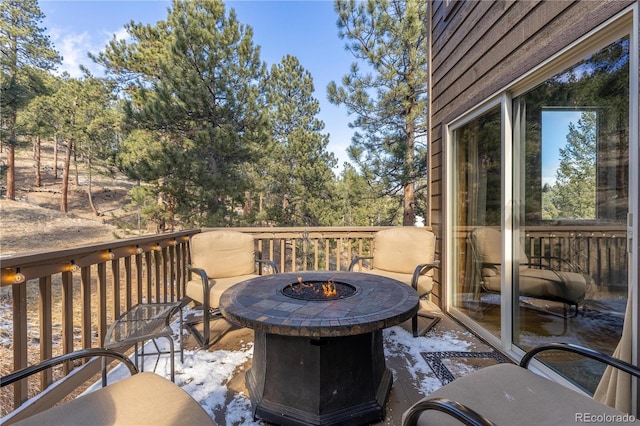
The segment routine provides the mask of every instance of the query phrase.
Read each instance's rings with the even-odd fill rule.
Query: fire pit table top
[[[345,336],[367,333],[396,325],[409,319],[416,313],[419,307],[419,299],[415,290],[402,282],[388,278],[366,273],[331,271],[329,272],[303,272],[266,275],[250,279],[233,286],[223,293],[220,300],[220,309],[225,318],[241,326],[272,334],[317,338]],[[299,282],[298,276],[305,282],[331,282],[344,284],[355,288],[355,293],[349,297],[327,300],[305,300],[288,296],[282,291],[285,287]]]

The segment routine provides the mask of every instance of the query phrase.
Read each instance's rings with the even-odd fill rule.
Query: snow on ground
[[[199,403],[214,419],[214,414],[224,408],[226,414],[225,419],[227,424],[262,425],[262,422],[253,422],[251,418],[251,405],[248,395],[241,393],[234,396],[233,400],[228,401],[227,384],[233,377],[235,372],[253,356],[253,342],[241,343],[240,349],[211,351],[199,350],[184,350],[184,363],[180,362],[179,346],[176,341],[175,366],[175,381]],[[472,345],[464,337],[469,333],[451,331],[437,332],[433,330],[425,337],[417,339],[399,325],[383,331],[386,357],[396,356],[406,360],[406,368],[422,394],[427,394],[439,388],[441,384],[420,353],[434,351],[457,351],[472,350]],[[153,371],[170,379],[169,355],[162,355],[156,367],[156,357],[146,356],[144,371]],[[121,365],[109,372],[108,382],[111,383],[129,375],[128,370]],[[168,350],[168,342],[163,338],[156,340],[160,350]],[[149,343],[144,347],[147,353],[155,351],[153,344]],[[177,336],[180,324],[174,324],[174,330]],[[86,392],[100,388],[99,382]]]
[[[415,382],[420,393],[426,395],[436,390],[442,386],[441,382],[433,373],[421,353],[426,352],[465,351],[473,349],[471,344],[464,337],[470,338],[470,333],[451,331],[439,332],[432,330],[423,338],[415,338],[407,331],[399,326],[383,330],[385,345],[385,352],[387,356],[397,356],[406,360],[405,367]],[[394,371],[394,376],[398,375]]]

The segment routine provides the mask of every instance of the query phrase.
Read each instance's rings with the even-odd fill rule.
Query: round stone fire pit
[[[335,272],[307,272],[266,275],[245,281],[225,290],[220,299],[220,309],[226,319],[236,324],[254,329],[254,350],[251,370],[247,371],[245,381],[252,404],[253,417],[281,425],[318,425],[367,424],[384,418],[386,401],[392,385],[392,374],[386,367],[383,346],[382,329],[396,325],[411,318],[418,311],[419,299],[415,289],[401,282],[371,273]],[[324,287],[337,290],[334,295],[324,296]]]
[[[220,300],[220,309],[225,318],[238,325],[273,334],[314,338],[347,336],[375,331],[398,324],[412,317],[418,310],[419,299],[415,290],[400,281],[367,273],[334,271],[332,272],[303,272],[266,275],[247,280],[232,287],[223,293]],[[355,287],[355,293],[349,297],[330,300],[306,300],[286,296],[283,291],[285,287],[298,282],[298,277],[302,277],[304,282],[325,282],[331,280]]]

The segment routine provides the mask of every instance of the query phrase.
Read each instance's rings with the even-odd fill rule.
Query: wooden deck
[[[411,371],[407,366],[412,365],[415,361],[409,351],[395,351],[391,356],[384,348],[387,355],[387,366],[394,374],[394,383],[386,407],[386,415],[385,420],[374,424],[383,425],[401,425],[402,413],[423,396],[420,383],[424,380],[438,380],[431,370],[424,374],[424,370],[420,371]],[[226,350],[236,350],[249,342],[253,341],[253,331],[246,328],[241,328],[231,325],[222,318],[212,321],[212,329],[216,336],[209,351]],[[440,313],[441,320],[424,336],[417,339],[424,339],[423,344],[430,338],[441,335],[455,335],[457,339],[462,339],[470,344],[466,347],[459,349],[481,352],[493,351],[493,348],[483,342],[467,331],[456,322]],[[251,359],[235,371],[233,377],[227,384],[227,401],[233,401],[241,392],[245,397],[248,393],[244,381],[244,375],[251,366]],[[240,424],[227,419],[226,409],[216,412],[215,421],[220,425]],[[198,349],[194,337],[189,336],[185,342],[185,349]],[[410,333],[410,320],[400,326]],[[421,318],[422,326],[428,321]]]

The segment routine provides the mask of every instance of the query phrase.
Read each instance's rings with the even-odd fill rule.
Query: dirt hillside
[[[77,184],[74,170],[72,173],[68,198],[68,213],[61,213],[60,207],[62,180],[62,159],[59,160],[57,178],[54,173],[53,162],[53,148],[43,145],[42,154],[42,185],[36,188],[33,155],[30,149],[19,150],[16,154],[16,201],[0,199],[0,255],[20,254],[80,246],[100,242],[105,242],[132,235],[117,225],[122,221],[137,222],[135,214],[125,210],[128,191],[133,184],[121,175],[108,176],[94,172],[92,176],[92,188],[93,200],[98,216],[90,207],[87,190],[88,186],[87,173],[79,163]],[[6,152],[2,152],[2,160],[6,162]]]

